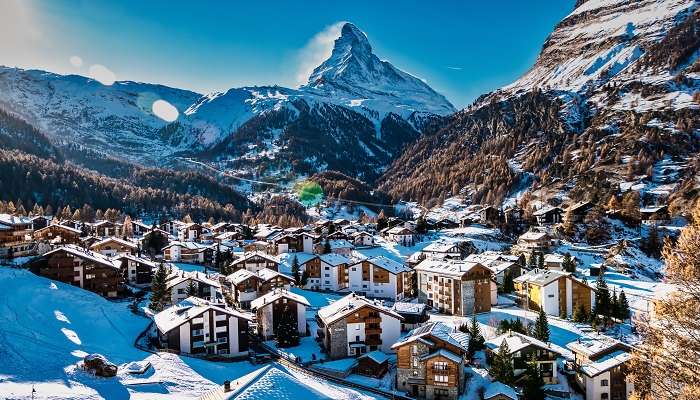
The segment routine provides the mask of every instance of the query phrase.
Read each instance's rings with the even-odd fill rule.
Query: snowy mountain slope
[[[187,109],[200,95],[193,92],[156,85],[132,82],[116,82],[108,87],[94,80],[76,75],[64,76],[41,71],[0,67],[0,107],[17,114],[44,132],[58,143],[78,142],[90,147],[120,157],[153,164],[160,155],[170,153],[174,150],[163,144],[157,136],[157,130],[168,124],[152,112],[153,102],[159,99],[165,100],[180,110]],[[186,149],[192,143],[182,143]]]

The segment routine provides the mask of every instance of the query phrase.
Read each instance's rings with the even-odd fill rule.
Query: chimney
[[[230,392],[231,390],[231,382],[227,380],[225,381],[224,382],[224,392]]]

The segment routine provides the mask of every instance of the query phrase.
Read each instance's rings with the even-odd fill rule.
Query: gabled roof
[[[178,246],[188,250],[193,250],[199,252],[216,247],[213,245],[187,241],[173,241],[163,248],[162,250],[176,246]]]
[[[217,287],[217,288],[221,286],[219,282],[198,271],[175,271],[169,275],[166,280],[167,286],[170,288],[176,285],[189,280],[193,280],[200,283],[210,286]]]
[[[18,216],[7,214],[0,214],[0,224],[8,226],[20,225],[24,225],[31,224],[32,220],[28,217]]]
[[[330,239],[329,242],[331,249],[346,248],[354,248],[353,244],[347,240],[343,239]]]
[[[508,398],[512,400],[518,400],[518,396],[516,390],[512,387],[498,381],[489,383],[484,392],[484,400],[488,400],[500,395]]]
[[[395,312],[402,314],[421,314],[426,310],[426,305],[422,303],[397,302],[396,302],[395,302],[392,308]]]
[[[257,273],[260,278],[264,281],[268,281],[277,277],[281,277],[285,279],[290,281],[294,281],[294,278],[292,277],[277,271],[267,268],[262,268]]]
[[[533,346],[551,351],[560,355],[560,352],[552,348],[549,344],[532,337],[512,331],[503,334],[485,342],[487,347],[495,352],[497,352],[504,342],[507,344],[511,354],[531,346]]]
[[[622,350],[617,350],[595,361],[581,365],[580,370],[589,377],[593,377],[625,363],[633,357],[629,352]]]
[[[258,275],[246,269],[239,269],[226,277],[226,279],[234,285],[237,285],[241,283],[250,278],[259,279]]]
[[[387,233],[392,234],[413,234],[414,232],[413,230],[404,226],[400,225],[401,226],[397,226],[390,228],[387,232]]]
[[[118,264],[108,257],[99,253],[84,249],[74,245],[65,245],[50,251],[44,254],[44,257],[61,251],[64,251],[73,255],[102,265],[107,267],[116,268],[120,267]]]
[[[357,264],[363,261],[366,261],[393,274],[397,274],[403,272],[410,271],[410,268],[409,268],[403,264],[388,258],[384,256],[376,256],[354,263]]]
[[[561,213],[562,209],[558,207],[550,206],[546,206],[534,212],[533,213],[532,215],[536,217],[538,216],[542,216],[552,212],[556,212]]]
[[[381,364],[388,361],[388,356],[384,352],[377,350],[375,350],[358,357],[358,359],[367,358],[378,364]]]
[[[279,264],[279,260],[275,257],[265,253],[257,251],[247,252],[240,257],[232,261],[232,264],[236,264],[248,261],[248,260],[257,256],[265,259],[272,262]]]
[[[439,321],[433,321],[414,329],[392,346],[392,348],[396,348],[410,342],[418,340],[432,344],[431,338],[434,338],[450,344],[458,348],[466,353],[468,350],[469,334],[461,332]]]
[[[276,301],[283,298],[302,304],[308,307],[310,306],[310,303],[302,296],[283,289],[276,289],[260,297],[257,298],[251,302],[251,309],[256,309]]]
[[[141,264],[146,265],[152,268],[157,268],[157,264],[141,257],[136,256],[129,254],[122,254],[116,256],[112,258],[112,260],[116,260],[118,261],[124,259],[128,259]]]
[[[36,232],[34,233],[39,232],[53,228],[56,229],[63,230],[77,234],[81,234],[82,232],[81,230],[64,225],[55,223],[53,223],[43,228],[41,228],[35,231]]]
[[[157,327],[161,332],[166,333],[188,321],[199,316],[204,312],[213,309],[242,319],[251,320],[249,316],[235,310],[226,307],[220,303],[214,303],[195,297],[190,297],[183,300],[177,304],[167,308],[154,316],[154,321]]]
[[[439,356],[446,358],[456,363],[461,363],[462,360],[460,356],[452,352],[445,349],[439,349],[438,351],[431,353],[426,354],[420,357],[421,360],[425,360]]]
[[[108,237],[92,244],[90,248],[94,248],[110,242],[114,242],[127,247],[134,249],[138,248],[138,245],[130,241],[124,240],[117,237]]]
[[[326,325],[330,324],[347,316],[355,312],[363,307],[370,307],[376,310],[403,321],[401,316],[387,307],[383,305],[383,303],[377,300],[371,300],[361,296],[352,293],[342,298],[337,300],[329,305],[318,310],[318,316],[324,321]]]
[[[332,266],[337,266],[343,264],[348,264],[352,261],[350,259],[340,254],[332,253],[327,254],[318,255],[322,262],[328,264]]]

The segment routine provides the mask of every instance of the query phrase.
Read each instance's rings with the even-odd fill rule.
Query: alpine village
[[[378,58],[370,43],[371,35],[349,21],[338,26],[330,54],[298,89],[254,86],[205,95],[159,85],[96,79],[0,66],[0,397],[6,399],[324,399],[605,400],[700,399],[700,3],[696,0],[578,0],[569,14],[552,29],[532,67],[515,82],[481,96],[461,111],[421,80]],[[172,121],[138,108],[145,96],[169,103],[179,112]]]

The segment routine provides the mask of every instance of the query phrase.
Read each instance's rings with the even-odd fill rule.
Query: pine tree
[[[527,363],[526,370],[524,374],[523,397],[528,400],[544,400],[545,398],[543,387],[545,383],[540,373],[535,355],[533,353]]]
[[[193,296],[195,296],[195,298],[198,294],[197,287],[194,282],[194,280],[190,279],[188,285],[186,289],[186,293],[188,297]]]
[[[169,297],[166,290],[167,283],[166,281],[168,273],[163,262],[161,262],[152,279],[151,290],[151,295],[149,307],[152,311],[157,312],[162,311],[165,304],[169,302]]]
[[[280,319],[277,324],[277,327],[275,331],[276,340],[278,347],[285,348],[296,346],[298,345],[300,341],[298,329],[294,317],[294,313],[289,309],[289,305],[287,303],[284,307],[283,311],[280,315]]]
[[[309,274],[307,270],[305,269],[302,274],[300,282],[301,282],[301,286],[302,288],[305,287],[308,282]]]
[[[470,326],[468,330],[470,335],[469,339],[468,346],[469,359],[473,358],[476,352],[482,350],[485,346],[485,340],[482,334],[478,323],[475,315],[473,313]]]
[[[298,260],[296,255],[294,255],[292,259],[291,267],[291,271],[296,285],[299,285],[301,281],[299,265]]]
[[[573,316],[573,321],[578,323],[582,323],[587,321],[588,320],[588,316],[585,310],[583,303],[579,303],[575,308]]]
[[[421,214],[416,221],[416,232],[422,234],[426,233],[427,231],[427,224],[425,219]]]
[[[550,331],[547,316],[543,308],[541,308],[537,319],[535,323],[534,337],[544,342],[549,342]]]
[[[647,239],[643,250],[644,250],[647,255],[658,258],[660,255],[661,248],[661,244],[659,238],[658,229],[655,223],[652,223],[649,229]]]
[[[381,231],[387,227],[388,222],[386,218],[383,210],[380,210],[380,212],[377,217],[377,222],[376,220],[377,228],[376,226],[377,231]]]
[[[608,319],[611,315],[611,302],[609,290],[606,282],[603,277],[605,276],[602,270],[598,277],[596,284],[596,293],[594,307],[591,317],[602,316],[606,324]]]
[[[538,253],[533,251],[530,255],[529,262],[529,267],[530,269],[534,269],[537,268],[538,257]]]
[[[507,271],[506,271],[504,275],[503,288],[503,292],[506,293],[512,293],[514,290],[514,281],[511,273]]]
[[[617,317],[623,321],[629,318],[630,314],[629,304],[624,291],[622,289],[618,297],[617,306]]]
[[[506,340],[504,339],[499,348],[497,353],[493,357],[489,374],[496,380],[508,385],[512,385],[515,381],[514,376],[513,360]]]
[[[539,256],[537,266],[540,269],[544,269],[544,255],[543,253],[539,253]]]
[[[324,244],[322,254],[330,254],[332,251],[331,247],[330,242],[327,238]]]

